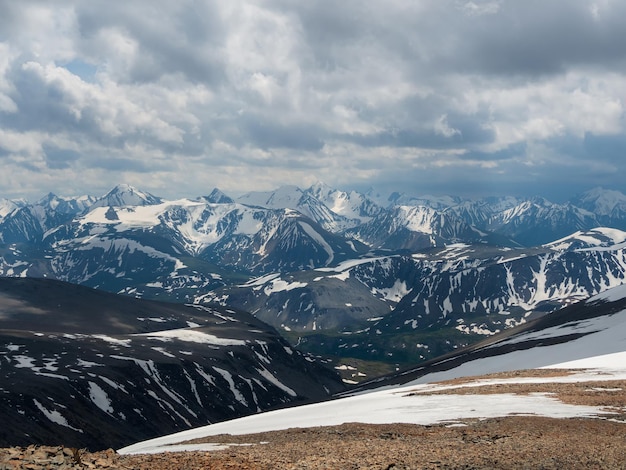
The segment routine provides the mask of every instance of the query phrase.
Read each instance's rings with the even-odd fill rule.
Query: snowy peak
[[[251,206],[257,206],[274,209],[296,208],[304,193],[301,189],[296,186],[288,185],[279,188],[273,191],[255,191],[247,193],[237,199],[238,203]]]
[[[274,191],[268,192],[252,192],[238,198],[237,202],[248,206],[257,207],[263,207],[269,209],[290,209],[296,211],[320,224],[324,229],[334,233],[339,232],[348,227],[352,227],[359,224],[360,220],[350,218],[335,212],[316,196],[310,189],[305,191],[295,186],[284,186]],[[323,194],[325,192],[320,185],[319,189]]]
[[[417,197],[398,193],[394,193],[388,198],[392,205],[415,206],[424,206],[439,210],[454,206],[462,202],[461,198],[454,196],[439,196],[425,195]]]
[[[542,198],[533,198],[522,202],[516,206],[494,215],[489,221],[485,228],[510,237],[522,244],[528,246],[543,244],[553,240],[561,238],[578,231],[584,231],[601,225],[595,214],[569,203],[561,204],[552,203]]]
[[[136,206],[143,206],[160,204],[163,200],[149,193],[140,191],[132,186],[125,184],[119,184],[104,196],[95,201],[92,207],[96,207],[111,206],[115,207]]]
[[[0,220],[1,220],[16,209],[25,205],[21,201],[17,201],[1,198],[0,199]]]
[[[76,197],[60,197],[50,192],[35,204],[37,206],[41,206],[46,209],[57,213],[58,214],[73,215],[81,213],[93,205],[96,200],[94,197],[88,195]]]
[[[234,200],[219,189],[215,187],[212,192],[208,196],[204,196],[203,199],[210,203],[219,204],[229,204],[234,203]]]
[[[381,212],[382,208],[372,200],[366,196],[356,191],[347,192],[335,189],[323,183],[317,183],[304,191],[311,195],[327,207],[331,211],[336,214],[349,219],[355,219],[362,223],[367,221]]]
[[[600,216],[617,217],[623,217],[626,213],[626,195],[617,190],[608,190],[598,187],[583,193],[572,201],[575,204]]]

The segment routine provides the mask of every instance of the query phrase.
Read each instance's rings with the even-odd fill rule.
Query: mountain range
[[[352,191],[346,192],[318,183],[304,190],[290,185],[268,192],[250,192],[234,199],[216,188],[206,196],[169,201],[127,185],[119,185],[103,196],[60,197],[50,194],[36,202],[1,200],[0,205],[0,276],[50,278],[131,296],[203,305],[218,305],[246,310],[278,329],[292,344],[317,355],[351,359],[351,368],[361,361],[385,362],[391,367],[429,359],[625,282],[626,196],[617,191],[593,189],[561,205],[541,198],[492,197],[473,201],[452,196],[413,196],[395,193],[386,198]]]
[[[0,361],[2,368],[0,411],[15,426],[0,433],[4,445],[43,443],[93,447],[125,445],[136,440],[305,401],[322,401],[351,383],[365,389],[382,384],[375,376],[385,375],[388,385],[422,377],[424,371],[441,372],[479,356],[510,352],[510,346],[564,343],[582,336],[578,323],[612,314],[622,301],[583,301],[626,283],[626,196],[615,191],[594,189],[560,205],[538,198],[499,197],[472,201],[452,196],[437,197],[394,194],[388,198],[334,189],[320,183],[304,190],[289,185],[270,192],[252,192],[233,198],[216,189],[204,196],[169,201],[127,185],[119,185],[103,196],[62,197],[51,194],[34,203],[22,200],[0,200]],[[555,341],[540,333],[569,324],[566,337]],[[510,342],[520,332],[541,340]]]

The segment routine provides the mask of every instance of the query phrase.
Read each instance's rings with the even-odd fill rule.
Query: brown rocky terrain
[[[136,455],[118,455],[111,451],[93,453],[59,447],[18,449],[14,448],[0,450],[0,469],[88,468],[151,469],[291,469],[510,469],[526,468],[559,469],[626,469],[626,380],[565,383],[498,384],[436,392],[452,394],[471,393],[550,393],[567,403],[605,407],[607,414],[596,418],[555,419],[537,416],[512,416],[490,419],[464,419],[457,422],[425,426],[406,424],[371,425],[358,423],[347,423],[339,426],[295,429],[246,435],[220,435],[193,441],[231,445],[224,449],[207,452],[178,452]],[[537,376],[564,376],[568,371],[535,371],[494,374],[490,378]],[[460,385],[469,379],[459,379],[445,384]]]

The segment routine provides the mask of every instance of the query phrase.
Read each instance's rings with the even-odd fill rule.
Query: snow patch
[[[193,329],[176,329],[170,330],[133,335],[136,336],[142,336],[152,340],[169,341],[176,339],[187,342],[209,344],[219,346],[242,346],[246,344],[246,341],[242,340],[218,337],[214,335]]]

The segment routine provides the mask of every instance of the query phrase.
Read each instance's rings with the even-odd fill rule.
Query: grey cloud
[[[400,129],[396,129],[372,134],[362,134],[358,133],[349,135],[339,135],[338,139],[344,139],[365,147],[414,147],[426,149],[443,149],[456,148],[462,143],[463,139],[462,135],[457,134],[447,137],[428,130]]]
[[[19,18],[20,16],[20,9],[18,3],[10,0],[0,0],[0,41],[6,41],[14,34],[19,27],[20,22]]]
[[[469,117],[457,115],[447,119],[447,123],[450,128],[450,133],[446,135],[432,128],[422,129],[392,129],[381,132],[364,134],[360,133],[346,134],[340,134],[333,136],[339,140],[349,141],[365,147],[395,147],[404,148],[411,147],[425,149],[445,149],[472,148],[478,145],[492,142],[494,138],[493,130],[481,126],[478,120],[474,121]],[[493,155],[494,160],[501,157]]]
[[[583,142],[583,147],[587,155],[591,158],[597,159],[597,158],[619,164],[623,162],[626,157],[626,135],[622,134],[614,135],[595,135],[591,133],[586,133]]]
[[[87,168],[113,172],[179,171],[185,161],[213,176],[225,164],[240,171],[245,188],[252,190],[262,169],[265,187],[273,175],[306,174],[312,177],[336,168],[337,180],[372,186],[420,185],[434,192],[452,187],[468,192],[493,192],[501,189],[563,191],[573,184],[584,186],[588,180],[614,182],[624,170],[624,80],[626,57],[625,1],[598,1],[596,14],[587,0],[473,0],[474,10],[463,0],[409,2],[398,0],[297,2],[280,0],[218,2],[213,0],[106,2],[102,0],[45,2],[0,0],[0,47],[6,48],[7,65],[0,64],[0,90],[16,104],[18,112],[0,112],[0,131],[12,131],[11,139],[33,139],[31,147],[3,145],[9,160],[11,147],[23,160],[43,146],[45,160],[31,165],[34,173],[44,165],[58,170]],[[90,82],[86,84],[53,80],[22,66],[29,59],[41,68],[63,66]],[[26,10],[32,4],[62,18],[63,29],[52,26],[38,37],[40,24]],[[171,167],[153,162],[171,154]]]
[[[220,54],[224,47],[223,39],[227,36],[219,17],[219,11],[213,2],[190,1],[180,2],[155,1],[148,4],[141,2],[123,4],[115,2],[91,1],[77,4],[78,26],[82,40],[81,46],[84,52],[96,58],[100,56],[102,45],[97,39],[98,33],[109,28],[115,29],[135,40],[139,48],[135,60],[125,74],[118,75],[119,80],[131,82],[147,82],[156,81],[164,75],[169,74],[181,73],[190,81],[215,85],[224,79]]]
[[[104,156],[93,158],[88,161],[86,166],[89,168],[98,168],[110,171],[148,173],[158,170],[160,167],[152,163],[143,161],[138,159]]]
[[[527,149],[527,145],[524,141],[520,143],[517,143],[500,150],[489,152],[475,150],[469,151],[461,157],[464,160],[495,161],[510,160],[510,159],[523,157],[526,153]]]
[[[241,132],[245,135],[247,141],[252,143],[263,149],[280,148],[285,148],[297,150],[318,151],[324,146],[324,142],[320,138],[320,129],[315,127],[314,125],[293,123],[285,124],[278,122],[267,116],[251,115],[247,115],[240,120]]]
[[[47,166],[51,169],[57,170],[70,168],[74,162],[75,162],[80,158],[80,154],[76,151],[60,148],[53,145],[43,144],[43,149]]]
[[[589,176],[588,171],[580,168],[571,168],[552,163],[536,172],[530,172],[520,161],[510,160],[493,168],[464,165],[422,168],[403,168],[400,173],[392,168],[384,170],[377,179],[376,188],[388,193],[396,191],[412,194],[454,195],[470,198],[509,195],[518,196],[541,195],[555,202],[561,202],[585,190],[598,186],[598,179]],[[600,179],[604,186],[624,187],[617,178],[610,180],[605,177]]]
[[[604,66],[619,63],[623,66],[626,52],[622,45],[626,42],[626,31],[621,20],[626,14],[626,7],[623,2],[606,3],[604,10],[600,9],[597,18],[593,17],[591,10],[593,3],[579,0],[565,2],[556,0],[531,0],[523,2],[505,1],[497,15],[471,18],[460,24],[457,51],[444,58],[447,68],[477,73],[485,73],[506,75],[519,74],[530,76],[559,73],[575,65]]]

